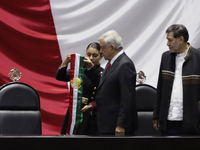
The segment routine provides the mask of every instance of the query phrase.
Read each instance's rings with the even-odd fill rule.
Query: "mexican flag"
[[[71,58],[70,77],[70,93],[69,104],[68,113],[69,117],[67,130],[67,134],[71,135],[76,134],[77,134],[78,128],[80,124],[82,121],[83,116],[81,110],[82,97],[82,93],[83,87],[82,88],[83,78],[83,62],[84,56],[79,55],[81,54],[74,53],[76,54],[71,54]]]

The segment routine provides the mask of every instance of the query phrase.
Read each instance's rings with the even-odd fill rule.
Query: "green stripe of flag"
[[[83,62],[84,56],[80,55],[80,59],[79,70],[79,78],[81,81],[81,86],[78,90],[77,102],[76,121],[74,129],[73,134],[76,134],[79,126],[83,119],[83,115],[81,111],[79,110],[81,110],[82,98],[83,82],[83,75],[84,67],[83,69],[84,64]]]

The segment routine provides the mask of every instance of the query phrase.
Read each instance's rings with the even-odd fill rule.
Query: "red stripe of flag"
[[[70,134],[71,123],[72,121],[72,116],[73,102],[73,88],[71,87],[71,83],[70,86],[70,90],[69,105],[69,109],[68,107],[69,111],[69,118],[67,130],[67,134]],[[75,62],[75,54],[71,54],[71,59],[70,74],[70,81],[73,80],[74,76]]]

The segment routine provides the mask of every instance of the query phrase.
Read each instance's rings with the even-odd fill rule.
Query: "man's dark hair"
[[[174,38],[177,38],[183,36],[184,37],[184,41],[187,42],[189,38],[189,35],[187,30],[185,26],[180,24],[174,24],[169,27],[168,28],[166,31],[167,35],[169,32],[173,32],[174,34]]]

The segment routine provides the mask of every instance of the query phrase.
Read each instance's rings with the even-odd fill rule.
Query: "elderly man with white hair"
[[[127,56],[123,50],[123,42],[121,37],[116,31],[112,30],[105,33],[98,38],[101,47],[100,51],[102,54],[105,60],[108,60],[108,63],[101,77],[99,75],[99,80],[96,80],[97,75],[95,75],[95,67],[90,67],[85,73],[92,81],[96,82],[97,87],[97,91],[96,95],[95,102],[93,102],[89,105],[82,109],[83,112],[91,109],[96,110],[97,116],[97,122],[98,128],[100,135],[107,136],[130,136],[134,135],[135,131],[137,128],[138,118],[136,109],[135,92],[136,76],[136,72],[135,67],[131,59]],[[85,63],[89,63],[89,59],[85,59]]]

